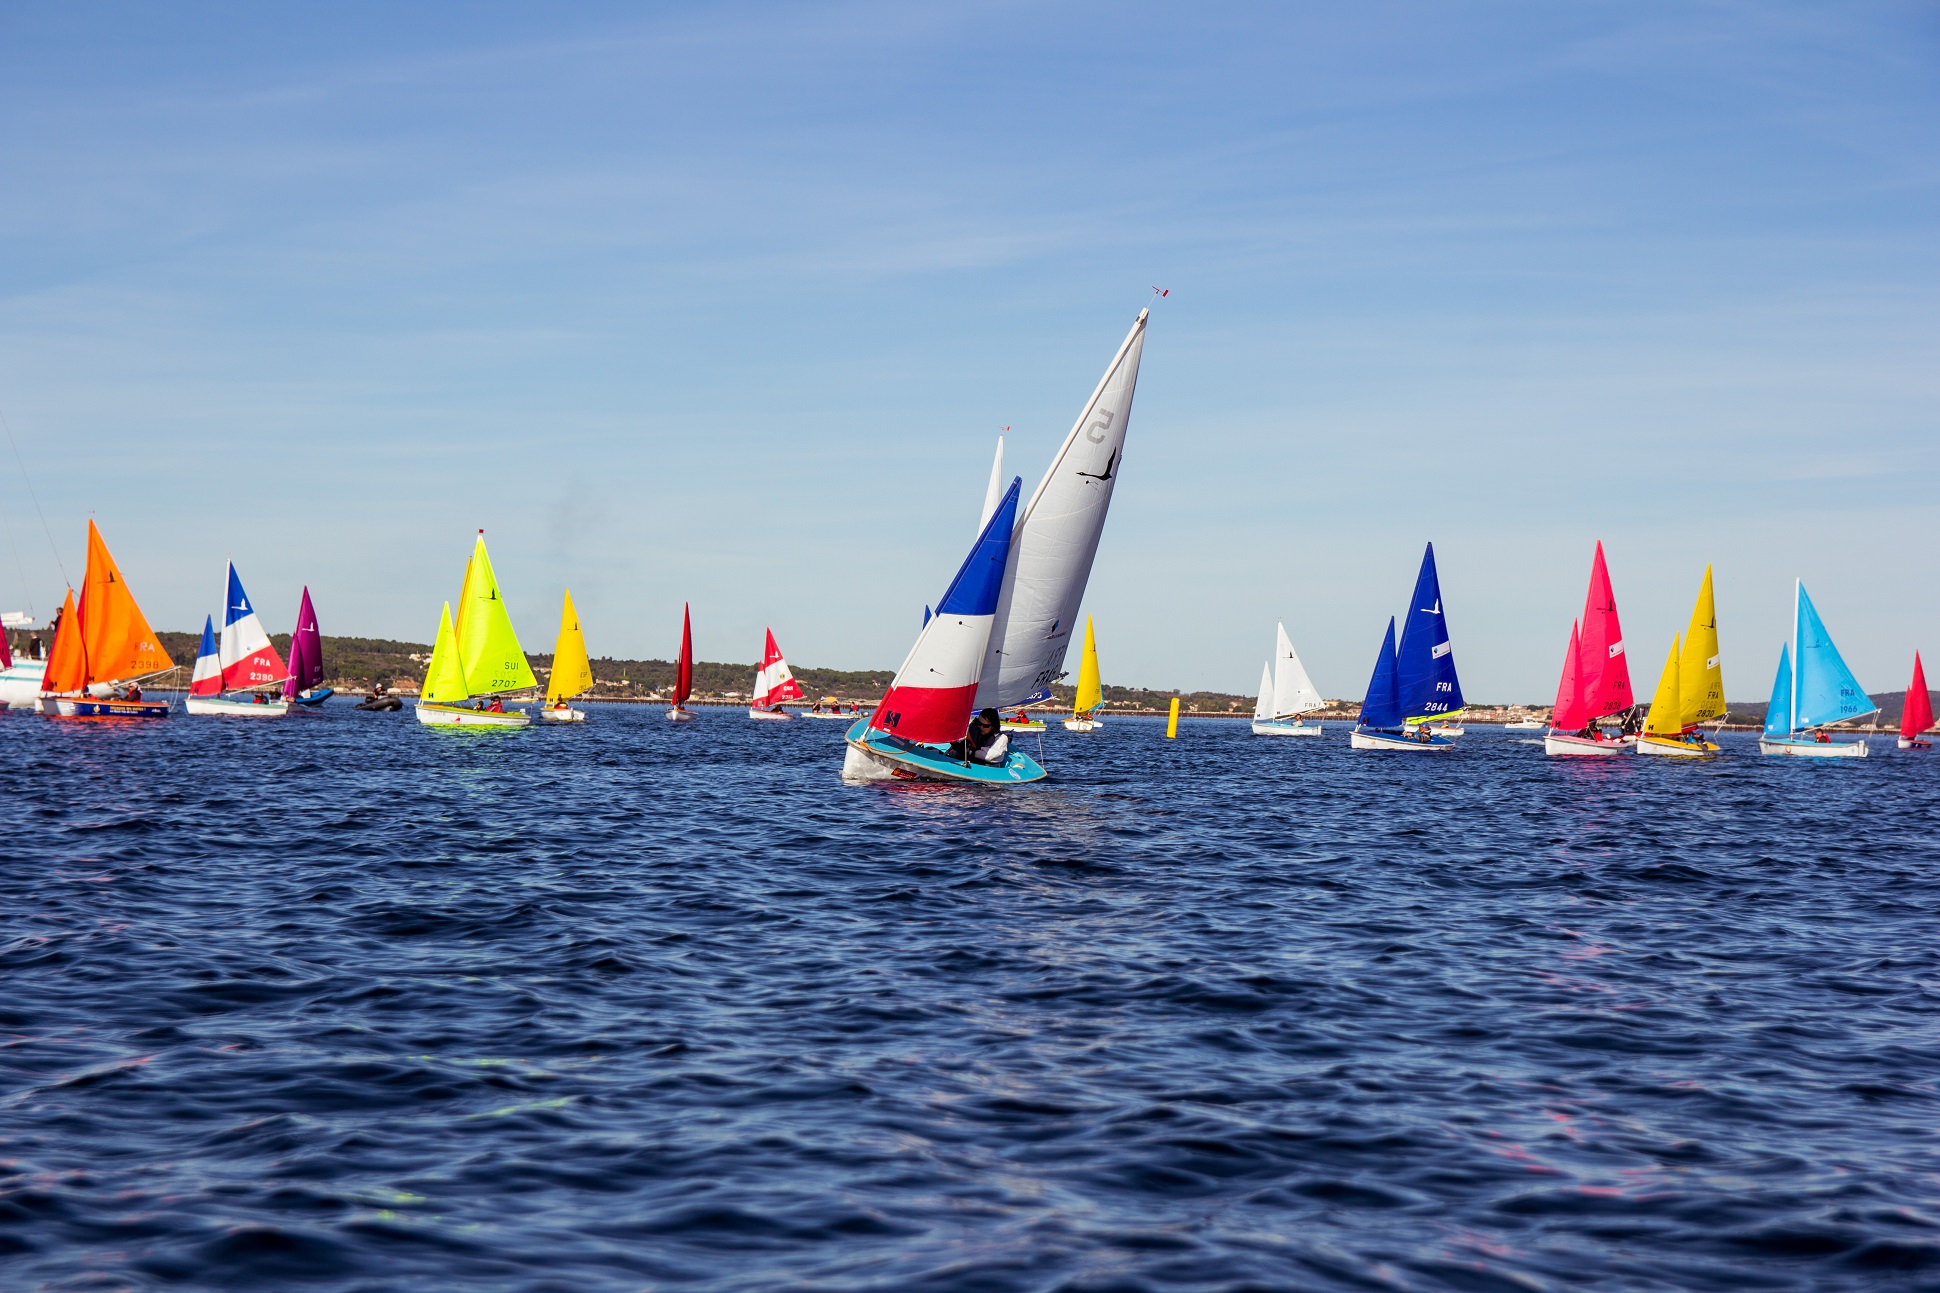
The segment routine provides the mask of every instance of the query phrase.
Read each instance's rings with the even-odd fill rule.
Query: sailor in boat
[[[948,747],[951,757],[964,761],[994,766],[1003,764],[1008,756],[1009,737],[1001,729],[1001,720],[997,710],[987,707],[974,718],[964,739],[953,743]]]
[[[267,697],[263,692],[258,692],[253,696],[252,704],[259,705],[267,704]]]
[[[501,698],[495,695],[487,708],[487,712],[501,714],[506,712],[503,705]]]

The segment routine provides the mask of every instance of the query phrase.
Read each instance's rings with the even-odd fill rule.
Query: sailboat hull
[[[1636,750],[1637,742],[1635,737],[1624,737],[1617,739],[1593,739],[1551,731],[1545,735],[1545,753],[1550,756],[1571,757],[1611,757],[1630,754]]]
[[[819,712],[814,710],[802,711],[796,716],[805,719],[848,721],[852,722],[855,716],[851,713],[827,712]]]
[[[289,712],[289,701],[280,698],[263,704],[243,700],[191,695],[184,700],[185,711],[192,715],[258,718],[282,717]]]
[[[1252,733],[1261,736],[1296,737],[1318,737],[1324,734],[1323,725],[1319,723],[1309,725],[1297,721],[1293,723],[1255,719],[1252,723]]]
[[[56,714],[61,717],[76,718],[164,718],[169,714],[170,702],[142,700],[138,701],[88,697],[60,697],[50,699]]]
[[[756,720],[783,721],[792,721],[796,716],[782,709],[764,709],[751,707],[748,711],[749,718]]]
[[[296,705],[308,708],[320,706],[334,694],[334,688],[322,687],[312,691],[300,692],[290,700]]]
[[[1362,729],[1357,727],[1350,732],[1350,749],[1403,752],[1422,752],[1445,751],[1455,748],[1453,742],[1445,738],[1431,736],[1424,741],[1408,735]]]
[[[696,716],[693,712],[679,706],[674,706],[666,711],[664,717],[670,722],[695,722]]]
[[[1695,743],[1676,737],[1658,736],[1646,733],[1639,736],[1635,751],[1640,755],[1645,755],[1684,758],[1702,758],[1716,756],[1720,751],[1720,747],[1713,743],[1701,740]]]
[[[951,757],[944,747],[920,744],[869,729],[866,717],[852,726],[846,734],[847,749],[843,775],[846,780],[879,780],[886,779],[1010,786],[1042,781],[1048,774],[1044,768],[1022,752],[1010,751],[1002,765],[967,764]]]
[[[1047,730],[1047,725],[1041,720],[1032,719],[1022,722],[1003,719],[1000,723],[1001,730],[1005,732],[1042,732]]]
[[[527,712],[517,709],[497,713],[429,702],[419,702],[415,708],[418,721],[426,726],[448,726],[472,728],[517,728],[529,726],[531,720]]]
[[[1432,735],[1450,738],[1460,737],[1465,734],[1465,727],[1458,724],[1429,724],[1428,729]]]
[[[543,721],[551,723],[578,723],[585,722],[587,717],[584,711],[564,706],[550,706],[543,708],[540,712]]]
[[[1062,725],[1065,730],[1076,732],[1094,732],[1100,730],[1104,724],[1098,719],[1086,717],[1074,717],[1062,720]]]
[[[1931,741],[1919,738],[1902,736],[1898,738],[1897,748],[1904,750],[1922,750],[1931,749]]]
[[[1821,742],[1808,738],[1790,737],[1776,738],[1760,736],[1759,746],[1761,754],[1779,756],[1819,758],[1863,758],[1868,756],[1868,746],[1863,742]]]
[[[15,664],[0,672],[0,704],[12,709],[33,710],[40,695],[47,663],[40,660],[18,660]]]

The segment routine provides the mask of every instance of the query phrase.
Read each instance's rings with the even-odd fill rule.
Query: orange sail
[[[82,643],[82,631],[76,609],[74,593],[70,587],[58,621],[59,626],[49,654],[41,688],[44,693],[64,694],[81,691],[86,685],[86,658]]]
[[[174,663],[161,646],[134,599],[92,519],[89,523],[87,566],[79,608],[82,644],[86,655],[86,678],[89,683],[132,679],[175,668]]]

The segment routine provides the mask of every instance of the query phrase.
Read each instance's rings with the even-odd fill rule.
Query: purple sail
[[[303,591],[296,625],[290,646],[289,677],[284,686],[284,696],[294,699],[301,693],[313,689],[322,682],[324,675],[320,633],[307,586]]]

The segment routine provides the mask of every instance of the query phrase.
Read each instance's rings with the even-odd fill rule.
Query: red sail
[[[1578,658],[1579,690],[1585,723],[1623,711],[1634,704],[1622,630],[1600,540],[1596,547],[1585,610],[1581,622]]]
[[[1915,738],[1933,725],[1934,715],[1919,653],[1916,651],[1913,673],[1903,710],[1901,733],[1906,738]]]
[[[691,626],[688,606],[683,604],[683,628],[674,689],[673,704],[677,709],[691,696],[693,677],[693,661],[691,639]]]
[[[1573,622],[1571,635],[1559,683],[1559,687],[1550,722],[1551,727],[1557,731],[1570,732],[1582,728],[1588,721],[1583,708],[1578,665],[1579,647],[1579,626]]]

